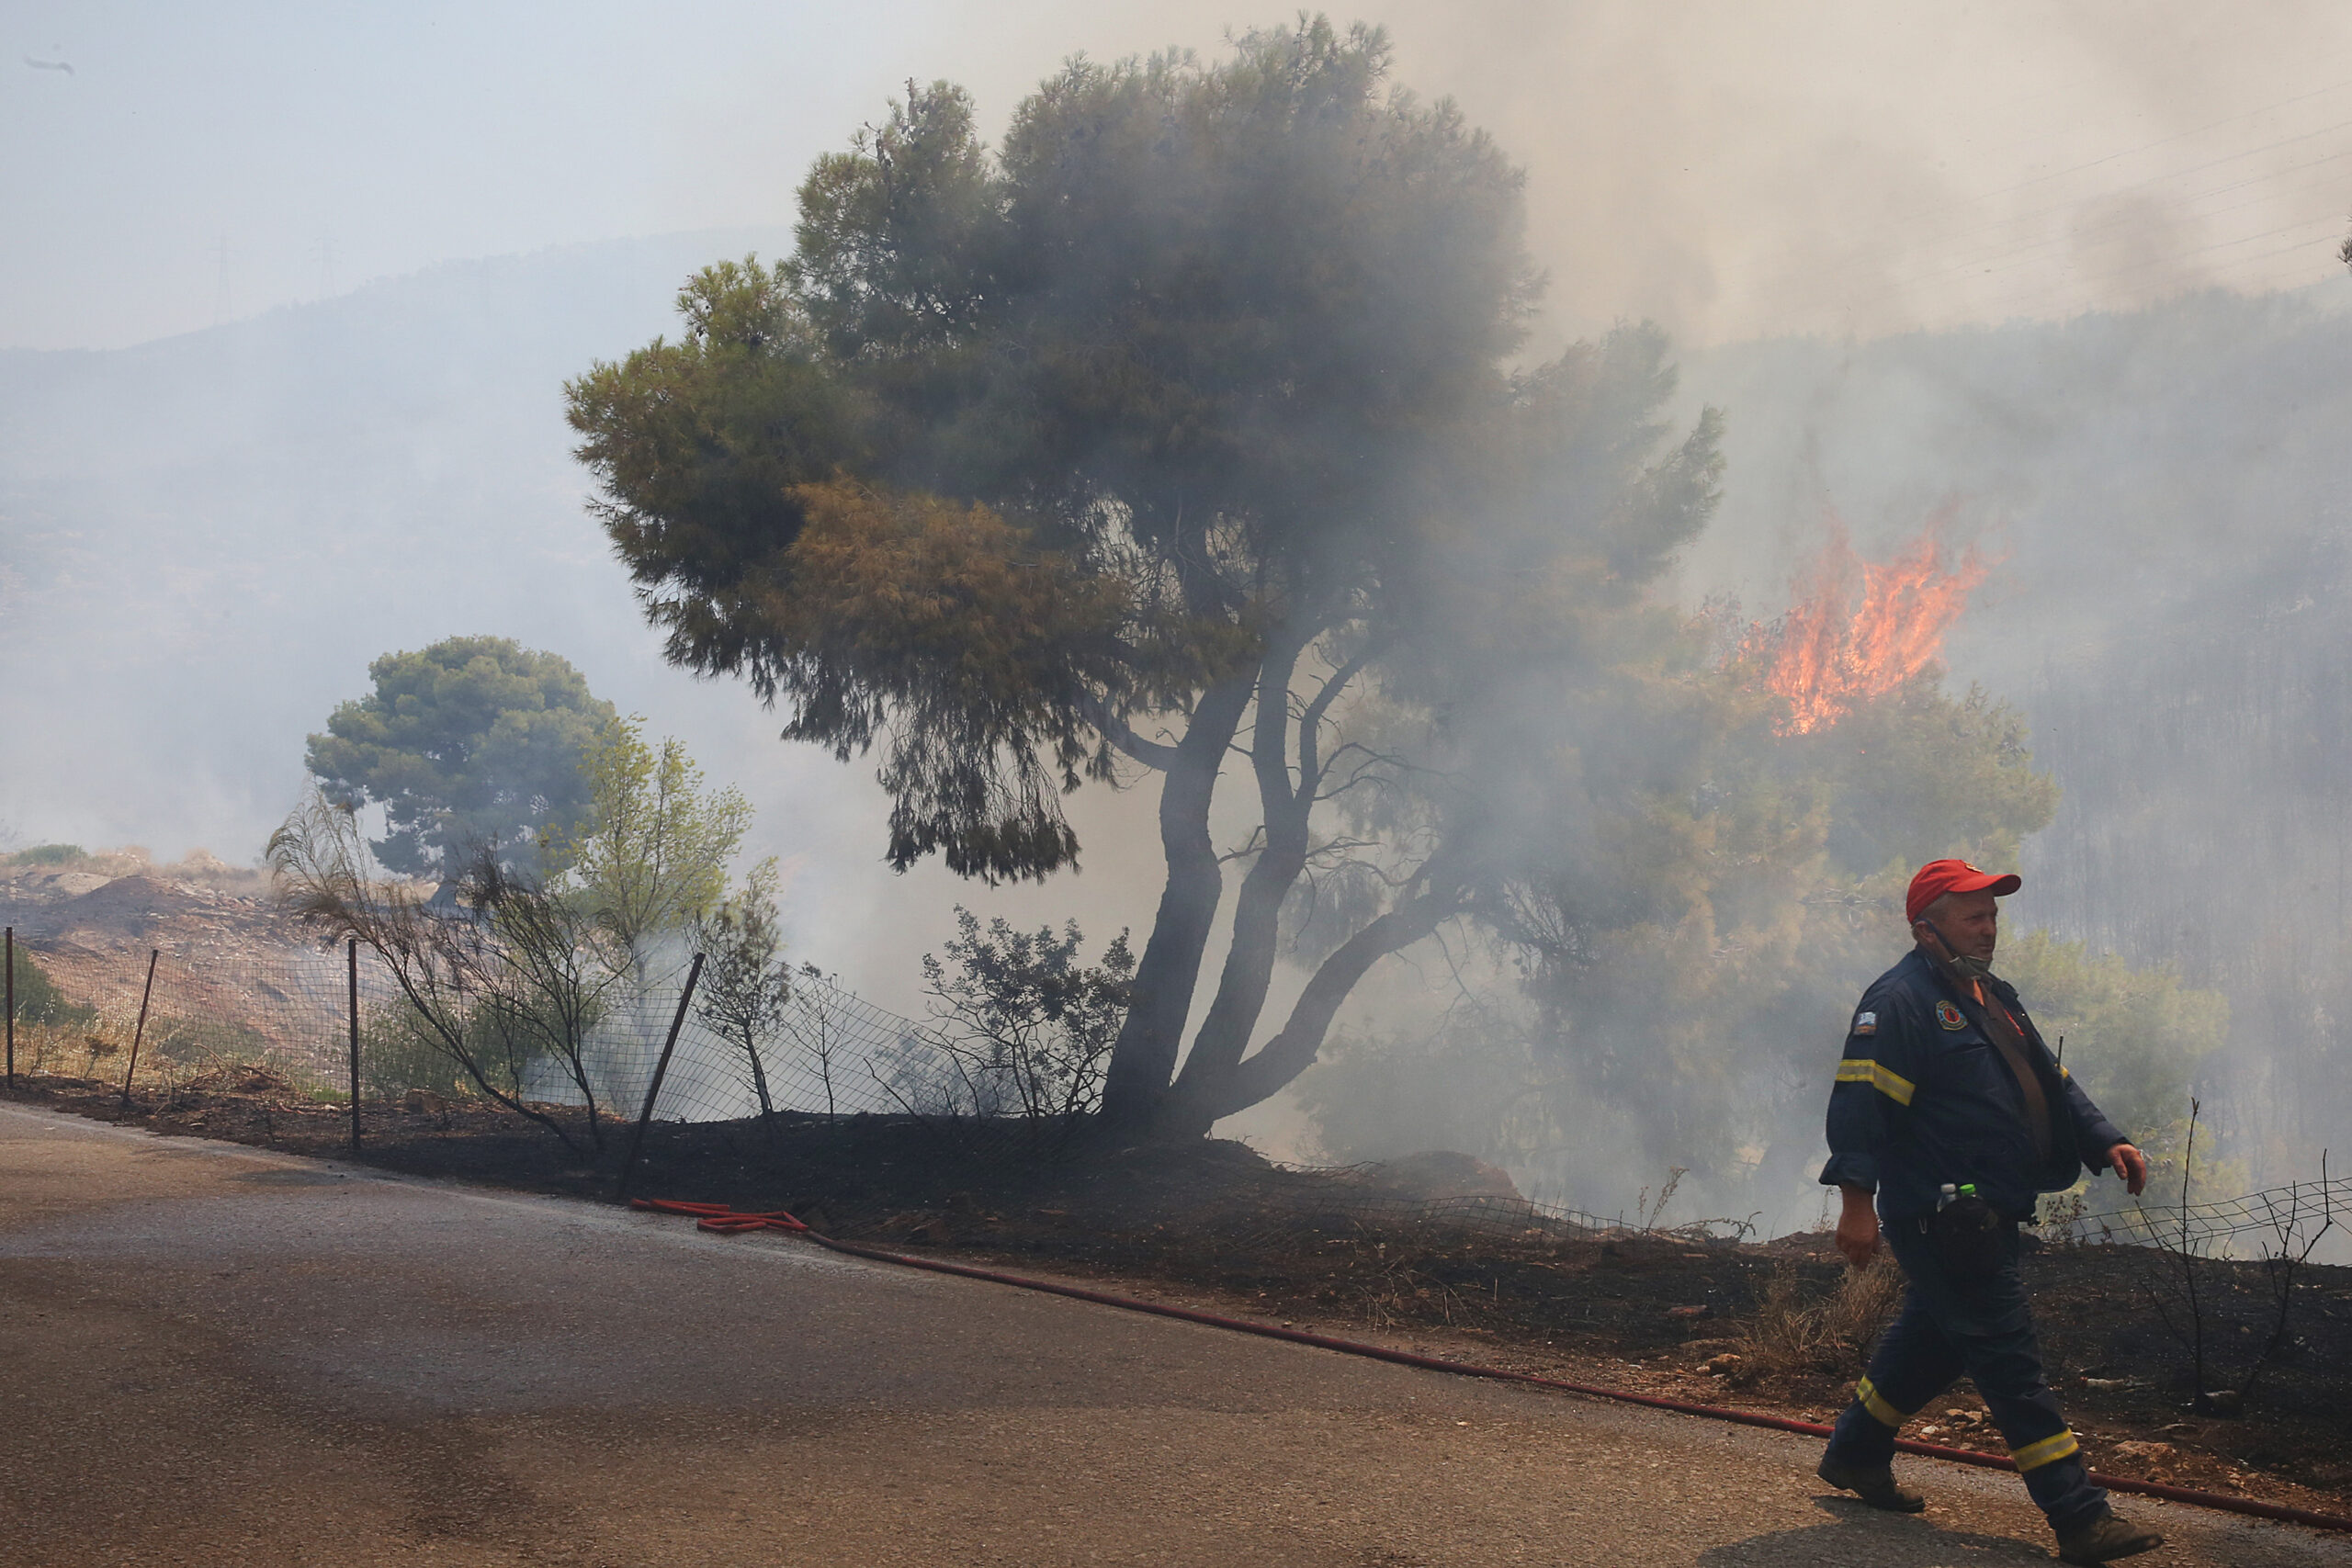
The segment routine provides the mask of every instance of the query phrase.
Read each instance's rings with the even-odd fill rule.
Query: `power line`
[[[2078,174],[2248,119],[2256,118],[2352,87],[2352,78],[2220,119],[2192,130],[2181,131],[2081,163],[1962,198],[1969,202],[1985,202],[2041,184]],[[1918,209],[1916,212],[1896,215],[1891,221],[1903,222],[1949,210],[1950,203]],[[2326,57],[2324,64],[2352,57],[2352,50]]]
[[[2177,132],[2135,148],[2115,152],[2044,175],[2037,176],[1982,195],[1975,199],[1987,200],[2041,183],[2079,173],[2213,130],[2246,119],[2253,118],[2352,87],[2352,81],[2344,81],[2216,121],[2191,130]],[[2344,53],[2330,57],[2331,61],[2345,58]]]
[[[2132,194],[2332,134],[2352,130],[2352,118],[2245,149],[2181,169],[2170,170],[2091,195],[2064,199],[1980,223],[1957,237],[1962,241],[2023,227],[2103,197],[2109,198]],[[2046,175],[2018,183],[1973,198],[1980,203],[2068,175],[2093,168],[2227,124],[2352,87],[2352,82],[2345,82],[2193,131],[2181,133]],[[1876,247],[1856,247],[1844,260],[1806,266],[1804,281],[1775,291],[1785,300],[1796,288],[1805,289],[1811,298],[1823,283],[1877,260]],[[2235,190],[2276,175],[2267,172],[2221,188]],[[1963,270],[1983,257],[1970,259],[1933,276],[1939,276]],[[2313,167],[2346,154],[2339,152],[2296,168]],[[1951,203],[1921,213],[1951,211]],[[1882,240],[1894,230],[1889,226],[1877,231]],[[2189,200],[2217,193],[2206,192]],[[2012,251],[1991,259],[2003,259]]]
[[[2143,221],[2140,213],[2124,213],[2071,227],[2064,231],[1988,254],[1966,258],[1932,271],[1906,274],[1901,286],[1887,284],[1862,293],[1849,301],[1865,303],[1890,297],[1909,288],[1963,277],[1978,277],[2011,272],[2030,264],[2032,257],[2059,247],[2080,244],[2085,238]],[[2229,194],[2352,159],[2352,147],[2301,164],[2182,198],[2191,203],[2215,195]],[[2274,194],[2248,199],[2214,211],[2183,213],[2182,217],[2209,220],[2279,198]],[[2257,234],[2243,242],[2226,242],[2201,247],[2198,253],[2265,237]],[[2107,193],[2109,201],[2130,194],[2129,190]],[[2333,213],[2325,221],[2338,221]]]
[[[2067,292],[2087,292],[2111,288],[2117,284],[2158,269],[2179,265],[2186,258],[2300,231],[2315,231],[2299,239],[2250,256],[2237,258],[2224,265],[2239,272],[2282,256],[2303,254],[2314,256],[2304,282],[2320,282],[2335,271],[2334,253],[2340,219],[2312,219],[2268,232],[2184,252],[2160,254],[2117,269],[2085,276],[2079,288],[2070,290],[2054,279],[2017,309],[2022,314],[2048,309]],[[2292,280],[2283,268],[2278,277],[2265,279],[2268,287],[2279,287]],[[2223,277],[2207,280],[2217,286],[2228,281]],[[2324,250],[2326,261],[2318,259]]]

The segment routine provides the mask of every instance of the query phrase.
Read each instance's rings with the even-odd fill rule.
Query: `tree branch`
[[[1102,698],[1089,693],[1080,699],[1080,715],[1123,753],[1144,765],[1163,772],[1172,767],[1179,754],[1176,745],[1145,739],[1136,732],[1125,719],[1114,714]]]
[[[1314,799],[1321,780],[1321,766],[1318,762],[1319,728],[1334,700],[1377,651],[1377,645],[1370,643],[1335,671],[1306,706],[1300,718],[1300,760],[1298,793],[1301,798]]]
[[[1254,1055],[1235,1064],[1215,1090],[1206,1109],[1211,1122],[1263,1100],[1294,1079],[1316,1060],[1334,1015],[1358,982],[1378,960],[1427,936],[1459,908],[1458,900],[1451,895],[1429,892],[1413,897],[1374,920],[1330,954],[1311,976],[1283,1029]]]

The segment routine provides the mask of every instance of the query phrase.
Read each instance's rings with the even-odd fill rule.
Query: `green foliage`
[[[1531,276],[1518,246],[1519,175],[1451,109],[1381,93],[1385,40],[1317,24],[1249,35],[1219,71],[1173,57],[1105,67],[1077,61],[1022,106],[1000,155],[983,153],[964,94],[944,84],[916,91],[846,152],[821,159],[803,187],[798,252],[784,268],[713,267],[681,295],[688,333],[572,382],[571,417],[605,493],[602,514],[683,664],[747,675],[763,696],[791,701],[794,736],[856,751],[889,725],[893,863],[937,851],[966,874],[1019,877],[1067,865],[1077,850],[1048,786],[1106,770],[1095,720],[1179,701],[1235,661],[1317,572],[1340,595],[1392,550],[1423,486],[1416,468],[1511,400],[1497,361],[1517,343]],[[910,486],[989,507],[902,592],[887,589],[909,543],[946,526],[933,502],[880,496]],[[801,547],[830,505],[832,537],[855,531],[864,561]],[[850,492],[822,488],[842,468],[871,487],[854,530]]]
[[[674,344],[661,338],[616,365],[600,363],[567,386],[570,421],[584,438],[576,453],[603,480],[604,498],[593,504],[644,596],[649,616],[666,630],[671,661],[707,672],[743,671],[764,696],[795,695],[802,675],[795,646],[766,625],[790,574],[783,558],[804,525],[798,487],[831,479],[838,468],[862,467],[855,392],[831,366],[781,275],[748,259],[717,265],[696,275],[676,297],[685,335]]]
[[[2228,1003],[2219,992],[2188,987],[2170,965],[2135,967],[2118,955],[2092,953],[2086,943],[2063,942],[2041,931],[2003,941],[1995,967],[2017,987],[2042,1033],[2054,1045],[2064,1037],[2064,1063],[2109,1115],[2152,1159],[2158,1191],[2177,1198],[2180,1163],[2188,1134],[2191,1096],[2204,1066],[2227,1040]],[[2233,1173],[2209,1168],[2201,1136],[2197,1163],[2206,1196],[2220,1196]]]
[[[413,1006],[402,1002],[363,1021],[360,1060],[362,1098],[384,1099],[399,1096],[413,1089],[427,1089],[452,1098],[470,1098],[477,1092],[428,1022]]]
[[[347,806],[379,802],[387,809],[388,833],[370,846],[384,865],[399,873],[455,880],[477,850],[492,846],[510,867],[535,863],[535,841],[551,828],[572,820],[586,802],[580,761],[614,714],[611,705],[593,696],[578,671],[565,660],[496,637],[454,637],[416,651],[387,654],[370,665],[374,691],[335,708],[325,733],[310,736],[306,762],[330,801]]]
[[[1832,805],[1826,847],[1833,873],[1860,879],[1896,864],[1906,875],[1928,860],[1957,854],[1990,864],[2015,865],[2023,838],[2047,825],[2055,812],[2059,792],[2052,778],[2031,769],[2023,716],[1973,685],[1958,700],[1941,691],[1936,671],[1929,671],[1829,728],[1792,742],[1800,768],[1826,781]]]
[[[1125,1012],[1135,967],[1125,931],[1113,940],[1094,965],[1081,963],[1082,934],[1073,919],[1057,935],[1049,925],[1032,932],[1016,931],[1002,918],[992,919],[984,932],[976,915],[957,906],[958,935],[945,945],[946,962],[926,953],[922,966],[934,1013],[950,1030],[949,1048],[957,1057],[979,1113],[1016,1112],[1031,1119],[1063,1117],[1091,1111],[1099,1102],[1104,1068]]]
[[[579,763],[587,795],[576,821],[548,831],[549,857],[569,869],[555,889],[576,902],[633,957],[641,958],[648,943],[665,933],[686,930],[724,897],[726,868],[749,826],[752,810],[737,789],[707,790],[700,769],[674,738],[650,747],[641,737],[641,717],[609,720]]]
[[[763,1052],[779,1035],[789,1014],[793,993],[791,968],[785,956],[775,895],[778,880],[777,862],[772,857],[752,869],[741,888],[697,923],[696,940],[706,960],[696,994],[696,1012],[727,1040],[745,1050],[763,1115],[774,1110]]]
[[[72,864],[89,858],[88,853],[82,846],[65,843],[51,843],[32,847],[7,857],[9,863],[24,866],[48,866]]]
[[[14,991],[17,1021],[21,1025],[80,1028],[96,1021],[96,1010],[90,1005],[74,1002],[65,998],[29,952],[19,942],[14,949]]]

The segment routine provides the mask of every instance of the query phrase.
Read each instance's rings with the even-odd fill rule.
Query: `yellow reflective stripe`
[[[1909,1080],[1894,1073],[1879,1064],[1872,1063],[1872,1080],[1878,1089],[1900,1104],[1905,1106],[1910,1104],[1915,1093],[1915,1085]]]
[[[1871,1416],[1892,1428],[1899,1429],[1909,1417],[1906,1414],[1896,1409],[1881,1396],[1869,1378],[1865,1375],[1857,1384],[1856,1398]]]
[[[2079,1450],[2079,1443],[2071,1430],[2063,1430],[2052,1437],[2012,1450],[2012,1456],[2018,1472],[2025,1472],[2072,1456]]]
[[[1915,1084],[1873,1060],[1859,1058],[1845,1058],[1840,1061],[1836,1076],[1836,1082],[1871,1083],[1899,1104],[1906,1106],[1910,1104],[1916,1091]]]

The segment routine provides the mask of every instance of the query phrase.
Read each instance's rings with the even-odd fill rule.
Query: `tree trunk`
[[[1171,1094],[1171,1102],[1197,1100],[1225,1079],[1240,1060],[1262,1012],[1277,954],[1281,908],[1305,866],[1308,851],[1311,784],[1293,785],[1288,755],[1290,681],[1295,652],[1269,654],[1258,686],[1251,754],[1260,794],[1264,841],[1238,892],[1235,924],[1217,990]]]
[[[1212,686],[1204,694],[1163,779],[1159,821],[1169,878],[1132,985],[1130,1004],[1106,1072],[1102,1116],[1105,1125],[1127,1130],[1148,1127],[1169,1088],[1222,888],[1222,874],[1207,819],[1219,770],[1252,693],[1252,680],[1241,677]]]
[[[1170,1096],[1154,1127],[1155,1134],[1171,1139],[1204,1137],[1216,1120],[1259,1103],[1287,1085],[1314,1062],[1339,1007],[1374,962],[1428,935],[1456,908],[1452,899],[1423,893],[1374,919],[1329,956],[1311,977],[1283,1029],[1253,1055],[1212,1077],[1205,1075],[1180,1096]]]

